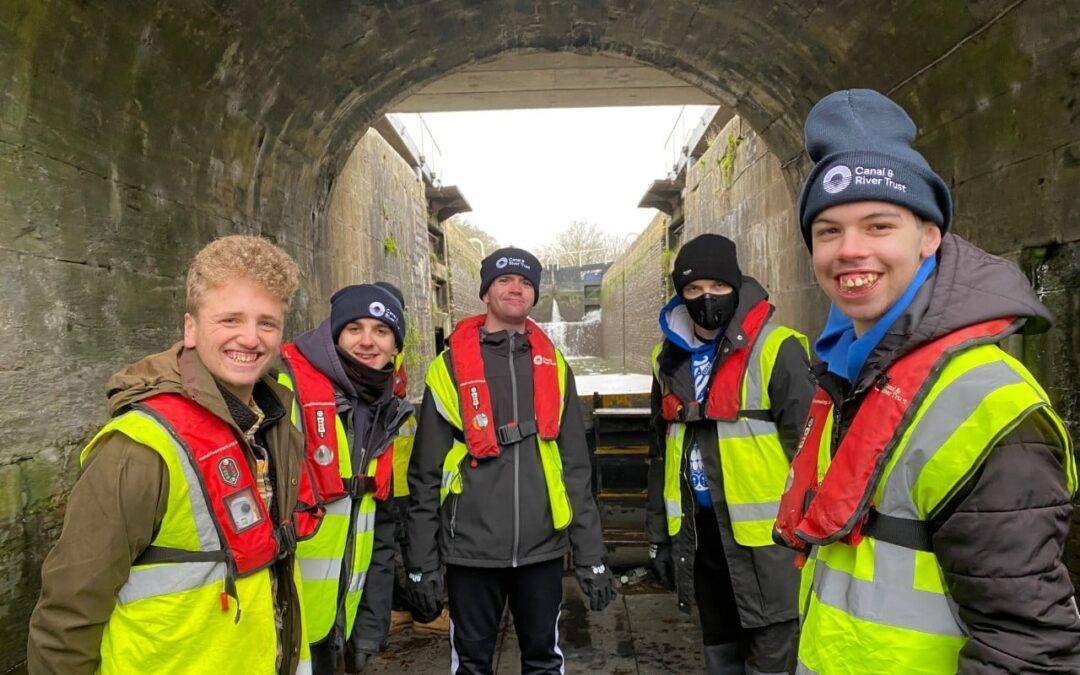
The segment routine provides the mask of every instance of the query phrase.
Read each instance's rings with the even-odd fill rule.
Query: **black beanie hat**
[[[683,244],[675,259],[671,277],[677,293],[681,295],[684,287],[691,282],[700,279],[712,279],[726,283],[738,292],[742,283],[742,274],[738,264],[735,244],[729,239],[717,234],[703,234]]]
[[[350,322],[363,318],[373,318],[381,321],[391,328],[394,334],[397,348],[402,349],[406,328],[404,312],[398,300],[386,289],[373,284],[360,284],[347,286],[335,292],[331,298],[331,307],[330,320],[332,333],[335,343],[343,328]]]
[[[540,281],[542,268],[538,259],[528,251],[518,248],[506,247],[495,250],[482,260],[480,274],[481,281],[479,295],[482,299],[493,281],[500,276],[511,274],[521,275],[531,284],[534,290],[534,306],[540,297]]]
[[[398,301],[402,309],[406,309],[405,299],[400,289],[395,285],[385,281],[377,281],[373,284],[391,293]]]
[[[820,100],[810,111],[805,124],[805,149],[815,165],[804,184],[799,201],[800,226],[807,246],[811,247],[810,226],[817,215],[831,206],[860,201],[885,201],[908,208],[920,217],[935,223],[945,232],[951,220],[952,202],[948,186],[930,167],[925,158],[911,146],[917,131],[915,124],[902,108],[884,95],[870,89],[853,89],[834,92]]]

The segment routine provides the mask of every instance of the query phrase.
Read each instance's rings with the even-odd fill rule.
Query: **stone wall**
[[[664,246],[667,217],[659,212],[625,253],[612,263],[604,275],[601,288],[602,343],[604,359],[621,372],[636,373],[649,373],[651,368],[649,361],[652,348],[660,336],[657,320],[659,309],[667,299],[664,280],[669,271],[670,256],[665,255]]]
[[[327,238],[329,285],[323,303],[313,303],[311,324],[321,321],[329,312],[329,295],[344,285],[387,281],[397,286],[405,296],[407,333],[404,348],[409,374],[409,392],[412,399],[422,396],[425,365],[434,357],[435,346],[432,316],[431,260],[427,226],[428,215],[424,184],[375,129],[369,129],[358,144],[335,183],[328,211],[329,233]]]
[[[480,283],[480,267],[483,257],[478,249],[468,241],[468,237],[455,226],[456,217],[446,220],[444,226],[449,259],[451,320],[453,325],[463,318],[485,312],[486,308],[479,298],[478,294]]]

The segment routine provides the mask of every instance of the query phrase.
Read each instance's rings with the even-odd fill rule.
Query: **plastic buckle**
[[[513,421],[505,425],[497,428],[496,433],[499,443],[503,445],[509,445],[520,442],[524,437],[517,422]]]
[[[682,412],[682,422],[694,422],[701,419],[701,407],[699,402],[695,400],[687,402]]]
[[[288,521],[278,526],[275,533],[276,538],[278,542],[278,559],[283,559],[294,553],[297,547],[297,535],[295,527],[292,521]]]

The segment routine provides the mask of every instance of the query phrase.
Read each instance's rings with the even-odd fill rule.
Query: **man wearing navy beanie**
[[[818,385],[773,532],[774,540],[798,551],[804,566],[799,672],[834,673],[865,672],[1080,672],[1080,622],[1070,577],[1062,556],[1078,480],[1067,428],[1031,372],[997,345],[1011,334],[1043,332],[1053,319],[1015,264],[987,253],[949,232],[952,204],[948,188],[913,145],[917,128],[902,108],[874,90],[846,90],[827,95],[811,110],[805,125],[807,154],[814,163],[799,200],[799,221],[818,283],[833,303],[826,326],[814,348],[822,362],[813,368]]]

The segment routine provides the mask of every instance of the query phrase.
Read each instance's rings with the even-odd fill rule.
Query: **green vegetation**
[[[725,151],[718,161],[721,171],[722,181],[725,188],[730,188],[733,182],[735,162],[738,148],[743,138],[734,134],[729,134],[727,138],[727,145]]]
[[[385,255],[396,255],[400,252],[393,235],[388,233],[383,242],[383,247]]]

